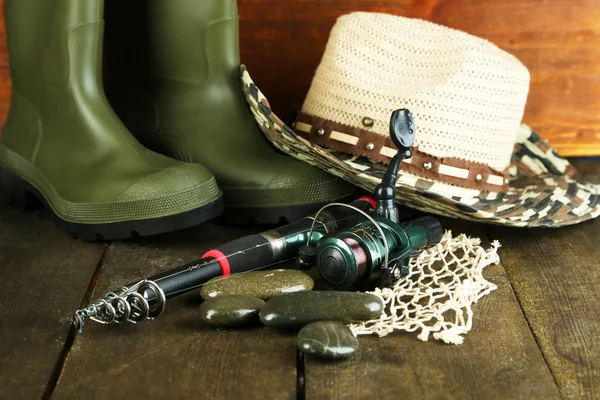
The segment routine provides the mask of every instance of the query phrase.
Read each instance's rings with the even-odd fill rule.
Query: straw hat
[[[560,157],[549,144],[521,122],[528,92],[529,74],[525,66],[514,57],[484,39],[426,21],[376,13],[357,12],[340,17],[333,28],[324,54],[293,130],[286,126],[271,110],[267,101],[254,84],[242,65],[242,77],[244,92],[255,117],[268,139],[285,152],[368,190],[373,190],[380,180],[397,150],[389,137],[389,122],[392,110],[408,108],[414,116],[416,130],[414,156],[402,164],[397,183],[397,202],[422,210],[449,216],[515,226],[556,226],[572,224],[598,216],[600,212],[600,186],[584,183],[568,161]]]

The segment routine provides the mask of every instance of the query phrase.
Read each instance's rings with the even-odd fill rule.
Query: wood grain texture
[[[160,318],[137,325],[127,324],[109,327],[88,322],[83,333],[77,337],[54,395],[54,399],[84,399],[93,393],[95,399],[137,398],[152,399],[287,399],[294,398],[296,377],[294,337],[261,327],[242,329],[217,330],[202,324],[199,313],[201,298],[198,290],[167,301],[167,308]],[[106,292],[131,282],[197,259],[210,248],[255,231],[236,229],[207,224],[191,230],[154,238],[110,246],[93,298],[99,298]]]
[[[464,343],[458,346],[444,344],[432,339],[428,342],[417,341],[416,334],[394,333],[382,338],[375,336],[359,336],[359,351],[355,357],[344,363],[328,363],[307,359],[306,364],[307,399],[364,399],[381,398],[434,399],[438,398],[459,399],[532,399],[560,399],[558,390],[519,306],[502,265],[486,267],[484,276],[497,285],[498,289],[482,299],[473,307],[474,317],[473,329],[466,335]],[[442,224],[456,234],[465,233],[471,236],[484,238],[484,247],[486,234],[481,225],[445,219]]]
[[[600,291],[600,249],[598,242],[600,235],[600,218],[577,225],[558,229],[530,230],[488,227],[491,236],[500,240],[503,244],[500,255],[510,280],[532,330],[559,387],[563,398],[570,399],[596,399],[600,397]],[[584,162],[576,165],[585,172],[588,180],[600,183],[600,164]]]
[[[27,213],[0,205],[0,399],[32,399],[41,398],[51,378],[69,332],[73,310],[81,306],[84,296],[104,250],[104,245],[82,243],[61,234],[42,212]]]

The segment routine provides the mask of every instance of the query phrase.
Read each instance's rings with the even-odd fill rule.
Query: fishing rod
[[[74,313],[73,323],[81,333],[86,318],[102,324],[129,322],[136,323],[155,318],[163,312],[167,299],[196,289],[215,277],[227,276],[233,273],[242,273],[270,266],[296,258],[300,247],[307,243],[313,222],[315,226],[310,238],[310,243],[317,243],[323,236],[355,225],[362,219],[362,215],[355,213],[350,209],[342,207],[332,207],[321,213],[317,219],[311,216],[279,228],[239,238],[206,252],[200,259],[165,272],[121,287],[104,295],[102,299]],[[350,203],[351,206],[364,211],[369,211],[375,207],[375,201],[367,196]]]
[[[75,312],[73,322],[78,331],[82,331],[85,320],[89,319],[104,324],[128,322],[136,323],[155,318],[163,312],[168,298],[196,289],[215,277],[247,272],[268,267],[297,257],[299,269],[308,269],[316,266],[324,280],[332,287],[341,290],[349,290],[358,283],[377,278],[380,286],[391,286],[408,273],[409,258],[417,255],[423,250],[439,243],[443,234],[442,227],[437,219],[427,216],[401,223],[398,209],[395,203],[395,186],[400,165],[404,159],[412,157],[412,146],[414,142],[414,122],[408,109],[393,111],[390,123],[390,135],[399,152],[392,158],[386,173],[375,190],[374,198],[363,197],[349,204],[334,203],[324,206],[314,215],[276,229],[239,238],[207,252],[198,260],[132,284],[126,285],[106,294],[101,300]]]

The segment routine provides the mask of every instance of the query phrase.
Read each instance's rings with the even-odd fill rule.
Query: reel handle
[[[401,153],[409,149],[413,146],[415,139],[414,119],[411,112],[407,109],[398,109],[393,112],[390,121],[390,135],[393,142]]]
[[[374,196],[376,203],[374,214],[377,217],[385,218],[395,223],[399,223],[399,214],[398,209],[395,203],[395,188],[397,177],[401,162],[405,159],[413,157],[411,148],[414,143],[415,137],[414,119],[408,109],[398,109],[393,112],[390,121],[390,135],[393,142],[398,149],[397,154],[393,157],[385,174],[381,182],[375,189]]]

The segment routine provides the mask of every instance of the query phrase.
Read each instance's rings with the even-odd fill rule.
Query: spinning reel
[[[335,203],[323,207],[315,216],[315,222],[321,212],[331,206],[342,206],[350,208],[363,215],[368,220],[359,223],[353,227],[321,238],[316,244],[310,245],[314,223],[308,236],[307,244],[300,248],[297,265],[302,269],[308,269],[316,265],[323,279],[334,288],[347,291],[359,283],[377,277],[380,286],[387,287],[393,286],[397,281],[408,274],[408,265],[410,257],[417,256],[422,250],[440,243],[443,233],[443,228],[437,219],[427,216],[399,224],[399,213],[395,203],[395,186],[400,165],[404,159],[412,157],[411,147],[414,142],[414,123],[411,113],[405,109],[393,111],[390,123],[390,133],[392,140],[398,149],[398,153],[393,158],[386,173],[374,193],[375,205],[372,216],[350,205]]]

